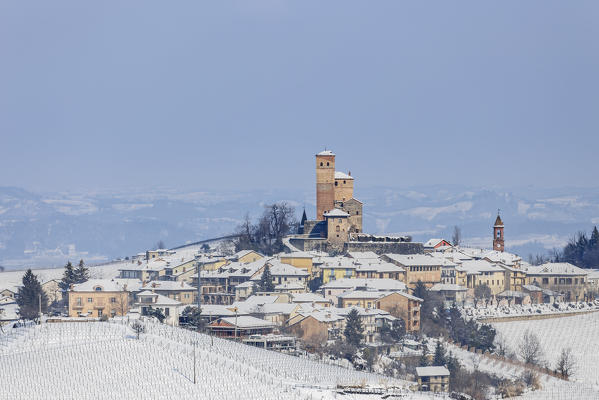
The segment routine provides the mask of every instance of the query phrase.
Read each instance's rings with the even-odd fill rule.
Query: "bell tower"
[[[333,209],[334,209],[335,191],[334,187],[335,181],[335,154],[328,150],[326,150],[316,154],[316,220],[324,220],[324,213]]]
[[[493,250],[504,252],[504,225],[501,219],[498,210],[498,214],[493,228]]]

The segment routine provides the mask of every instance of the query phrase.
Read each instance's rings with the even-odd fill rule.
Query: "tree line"
[[[554,249],[548,254],[544,255],[538,254],[535,256],[529,255],[528,261],[534,265],[540,265],[549,262],[567,262],[582,268],[595,268],[599,267],[599,231],[595,225],[589,236],[584,232],[578,232],[575,236],[571,238],[563,249]]]

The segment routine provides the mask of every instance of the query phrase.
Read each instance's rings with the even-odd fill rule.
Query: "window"
[[[103,312],[102,309],[100,309],[97,311],[98,317],[102,317]]]
[[[80,297],[79,296],[76,300],[76,304],[79,306],[83,305],[82,304],[82,298]]]
[[[359,215],[359,211],[356,211],[356,215]]]
[[[169,309],[168,307],[164,309],[164,313],[166,317],[167,315],[167,318],[170,314],[170,307]]]
[[[344,179],[343,184],[346,184],[346,181]]]
[[[89,298],[87,299],[88,303],[92,303],[93,302],[93,298]]]
[[[96,291],[102,291],[102,288],[98,286],[93,289]]]
[[[335,182],[335,186],[338,186],[338,182],[336,180]]]
[[[336,226],[336,232],[340,232],[340,226]]]
[[[116,313],[116,310],[115,309],[111,309],[110,313],[111,317],[115,317]]]
[[[338,220],[338,223],[342,223],[342,219],[340,217]]]
[[[323,162],[321,162],[320,164],[321,168],[323,166]]]
[[[111,303],[115,303],[116,302],[116,298],[115,297],[111,297],[110,300]]]
[[[330,165],[328,161],[327,164],[328,167]]]
[[[187,293],[183,296],[187,299],[189,298],[189,294]]]
[[[542,282],[543,284],[547,284],[549,283],[549,279],[547,278],[542,278]]]

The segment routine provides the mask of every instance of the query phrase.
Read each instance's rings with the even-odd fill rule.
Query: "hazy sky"
[[[597,185],[599,144],[599,3],[595,1],[410,2],[402,1],[125,1],[6,1],[0,3],[0,186],[14,185],[36,190],[56,190],[157,185],[212,189],[314,186],[313,155],[326,147],[337,152],[339,169],[350,169],[363,185],[405,185],[425,183],[465,183],[471,185]]]

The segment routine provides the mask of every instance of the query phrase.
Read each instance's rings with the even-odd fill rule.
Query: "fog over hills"
[[[117,191],[112,190],[80,193],[35,193],[14,187],[0,187],[0,264],[6,268],[62,266],[67,260],[85,259],[90,264],[134,254],[151,247],[160,240],[170,247],[232,233],[246,213],[255,218],[262,212],[263,205],[277,201],[286,201],[296,207],[298,218],[304,206],[310,219],[314,217],[315,207],[314,192],[297,190],[264,190],[217,192],[164,189]],[[526,257],[531,253],[543,253],[554,247],[561,247],[577,230],[589,231],[594,224],[599,224],[599,188],[549,189],[524,188],[512,190],[438,185],[407,188],[375,187],[356,187],[356,197],[364,203],[364,230],[371,233],[384,234],[410,234],[415,241],[425,241],[432,237],[450,238],[455,224],[461,228],[465,245],[490,247],[492,226],[498,208],[506,227],[506,249]]]

